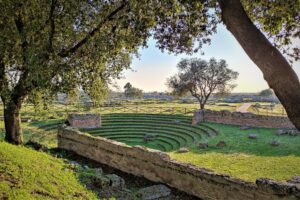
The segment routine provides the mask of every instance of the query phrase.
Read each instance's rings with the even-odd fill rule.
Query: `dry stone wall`
[[[76,114],[69,114],[67,119],[70,125],[71,126],[77,128],[97,128],[101,127],[101,118],[99,114],[93,113],[82,114],[78,114],[74,113]]]
[[[244,113],[236,112],[224,111],[200,110],[196,110],[194,113],[192,124],[196,124],[202,121],[214,122],[226,124],[229,124],[245,126],[261,127],[268,128],[295,128],[294,126],[287,117],[277,116],[272,116],[258,115],[251,113]]]
[[[224,175],[218,174],[208,170],[195,167],[191,165],[178,162],[170,159],[168,155],[160,151],[138,146],[132,147],[122,143],[99,137],[95,137],[82,133],[76,129],[64,126],[59,129],[58,134],[58,144],[59,148],[72,151],[80,155],[110,166],[131,174],[144,177],[155,182],[160,182],[204,199],[211,200],[268,200],[295,200],[300,198],[300,189],[295,185],[289,184],[277,183],[267,179],[259,179],[256,184],[251,183],[229,177]]]

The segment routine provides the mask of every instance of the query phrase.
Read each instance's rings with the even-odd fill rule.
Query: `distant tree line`
[[[124,89],[124,94],[126,98],[142,98],[143,96],[143,91],[140,89],[133,87],[129,82],[125,84]]]

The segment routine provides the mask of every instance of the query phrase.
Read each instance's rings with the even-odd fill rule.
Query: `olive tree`
[[[124,39],[119,39],[125,36],[132,39],[127,32],[117,30],[117,26],[110,22],[121,10],[125,10],[126,4],[122,3],[111,5],[109,3],[85,1],[61,1],[57,0],[45,1],[12,1],[0,1],[1,12],[0,19],[0,80],[1,98],[4,105],[4,114],[6,134],[5,139],[10,142],[17,144],[21,144],[23,140],[20,118],[20,109],[25,98],[33,92],[47,90],[51,93],[73,89],[79,85],[85,89],[88,93],[92,93],[93,89],[106,87],[106,81],[108,77],[117,76],[121,68],[129,66],[129,54],[135,50],[130,48],[124,49],[123,47]],[[136,43],[141,43],[141,39],[135,39]]]
[[[124,87],[123,86],[124,90],[125,97],[134,98],[142,98],[143,96],[143,91],[141,89],[134,87],[128,82],[129,83],[126,83]]]
[[[289,117],[296,127],[300,128],[300,93],[300,81],[286,58],[300,59],[299,47],[293,45],[292,37],[299,38],[300,34],[299,26],[300,22],[299,11],[300,1],[289,0],[285,1],[277,0],[273,1],[255,0],[201,0],[197,1],[177,0],[98,0],[41,0],[29,1],[9,0],[0,2],[1,11],[0,18],[0,94],[4,107],[6,140],[18,144],[23,142],[20,120],[20,111],[23,101],[32,91],[45,90],[54,93],[80,87],[91,96],[100,97],[112,78],[118,78],[122,70],[129,67],[132,55],[136,54],[140,46],[146,46],[147,39],[152,35],[157,41],[157,47],[161,49],[176,53],[192,53],[200,49],[202,45],[209,42],[219,23],[224,23],[256,65],[261,69],[266,80],[285,108]]]
[[[231,91],[235,86],[232,82],[238,77],[238,73],[228,68],[225,60],[218,61],[213,58],[208,61],[196,58],[191,59],[184,59],[179,62],[177,66],[179,73],[171,77],[167,81],[167,86],[171,89],[173,94],[180,96],[184,95],[188,92],[199,101],[200,109],[204,109],[206,102],[213,92],[218,93],[227,93]]]
[[[271,89],[265,89],[259,92],[259,94],[260,96],[269,97],[273,96],[274,93],[273,92]]]
[[[102,0],[98,1],[90,0],[49,0],[27,1],[12,0],[8,1],[0,1],[1,12],[0,17],[0,94],[4,107],[4,117],[6,134],[5,139],[12,143],[19,144],[23,143],[20,115],[22,104],[31,93],[38,91],[46,91],[51,95],[60,92],[67,92],[75,88],[82,88],[90,97],[101,98],[107,89],[111,79],[120,77],[121,71],[129,67],[132,56],[137,53],[140,46],[146,46],[147,39],[153,33],[161,44],[169,41],[164,41],[165,33],[164,29],[178,25],[178,19],[187,22],[190,17],[183,14],[193,6],[179,1],[139,0]],[[190,49],[192,39],[203,31],[198,24],[206,21],[206,17],[200,12],[193,15],[198,19],[193,29],[188,33],[188,37],[183,37],[180,43],[166,49],[176,52],[178,48],[184,51]],[[198,40],[205,42],[205,36],[209,33],[203,32],[203,38]],[[199,8],[203,5],[199,2]]]

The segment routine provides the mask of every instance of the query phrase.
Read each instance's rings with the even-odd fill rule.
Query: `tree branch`
[[[5,104],[5,98],[6,100],[4,93],[5,89],[6,90],[5,86],[8,86],[7,81],[5,77],[5,65],[3,60],[1,56],[0,57],[0,95],[3,103]]]
[[[26,35],[24,31],[24,23],[22,19],[20,12],[15,18],[15,24],[18,31],[19,37],[20,37],[22,53],[23,61],[23,65],[27,63],[27,58],[26,54],[28,46],[28,43],[26,39]]]
[[[67,57],[74,53],[81,47],[86,43],[87,43],[89,39],[93,37],[96,33],[100,31],[101,27],[107,22],[112,20],[114,16],[122,10],[124,9],[127,4],[125,0],[119,7],[118,7],[113,11],[98,24],[98,26],[91,31],[81,40],[74,45],[74,46],[67,50],[66,49],[62,49],[60,53],[58,53],[59,56],[65,58],[63,57]]]
[[[23,100],[23,98],[25,98],[29,91],[29,88],[27,82],[29,73],[28,62],[27,63],[28,58],[27,57],[28,43],[26,39],[26,34],[24,31],[24,23],[22,19],[20,12],[17,17],[16,15],[15,22],[16,26],[18,31],[21,42],[22,55],[23,59],[23,67],[19,70],[23,72],[22,73],[20,76],[19,80],[15,87],[12,90],[11,96],[11,100],[16,104]]]
[[[53,39],[55,31],[55,28],[54,13],[57,0],[52,0],[51,2],[51,6],[49,14],[50,29],[49,33],[49,37],[48,50],[51,52],[53,52]]]

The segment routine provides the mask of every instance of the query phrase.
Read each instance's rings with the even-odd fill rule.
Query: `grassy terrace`
[[[247,130],[240,130],[240,126],[224,125],[213,123],[202,123],[201,125],[191,126],[191,117],[182,115],[152,114],[133,114],[127,113],[115,114],[102,114],[103,127],[98,129],[88,130],[89,133],[96,136],[101,136],[123,142],[129,145],[142,145],[147,147],[161,150],[166,152],[174,159],[209,169],[238,178],[254,182],[257,178],[264,177],[282,181],[288,180],[294,176],[300,176],[300,136],[278,136],[275,129],[271,129],[255,128]],[[45,120],[47,121],[33,122],[24,124],[25,139],[33,138],[49,146],[56,146],[56,127],[64,121],[62,120]],[[175,151],[180,147],[189,147],[190,152],[181,154]],[[201,142],[208,142],[209,149],[200,149],[197,145]],[[150,135],[155,135],[155,139],[146,143],[144,141],[145,134]],[[217,148],[216,144],[222,140],[226,141],[227,146],[222,148]],[[275,147],[270,145],[271,140],[276,140],[280,142],[280,145]],[[258,139],[249,139],[248,134],[256,134]],[[3,123],[0,122],[0,128],[3,128]],[[207,136],[212,134],[212,137]]]
[[[180,115],[147,114],[107,114],[102,116],[102,127],[97,129],[87,130],[83,130],[95,136],[100,136],[126,143],[129,145],[142,145],[151,148],[169,152],[177,149],[181,147],[194,146],[209,135],[216,135],[217,131],[208,126],[201,125],[191,126],[191,117]],[[144,140],[145,135],[154,137],[154,140],[146,142]]]
[[[190,152],[182,154],[174,152],[169,153],[172,158],[183,162],[190,163],[197,166],[202,167],[245,180],[253,182],[258,178],[263,177],[269,178],[281,181],[285,181],[295,176],[300,176],[300,136],[280,136],[276,135],[276,130],[272,129],[255,128],[247,130],[240,130],[239,126],[228,125],[224,125],[213,123],[204,123],[219,130],[219,135],[208,139],[209,149],[201,149],[192,147]],[[220,140],[224,140],[228,146],[221,148],[215,146]],[[280,142],[280,145],[275,147],[270,145],[271,140],[276,140]],[[257,139],[249,139],[248,134],[257,134]]]
[[[98,129],[91,130],[87,131],[94,136],[101,136],[119,141],[131,145],[142,145],[148,147],[165,151],[174,159],[209,169],[241,179],[253,182],[258,178],[265,177],[281,181],[285,181],[295,176],[300,175],[300,136],[278,136],[275,129],[254,128],[247,130],[240,130],[240,126],[218,124],[214,123],[202,123],[201,125],[191,126],[191,118],[186,116],[178,115],[160,115],[138,114],[108,114],[103,116],[103,127]],[[155,141],[144,143],[144,134],[151,134],[156,135]],[[176,149],[184,146],[190,148],[190,152],[186,153],[177,153]],[[201,142],[208,142],[209,149],[200,149],[197,145]],[[227,146],[222,148],[215,147],[220,140],[226,141]],[[274,147],[269,144],[274,140],[279,141],[281,145]],[[248,134],[256,134],[258,139],[249,139]],[[212,138],[207,136],[212,134]]]
[[[86,189],[84,185],[79,181],[78,174],[76,174],[71,170],[67,166],[62,159],[55,158],[45,153],[38,152],[25,147],[22,147],[9,144],[0,141],[0,199],[20,199],[24,200],[28,199],[97,199],[97,195]]]
[[[55,120],[48,120],[38,121],[27,123],[22,123],[22,126],[24,135],[24,139],[25,143],[29,140],[31,139],[38,142],[51,148],[53,147],[57,147],[57,127],[58,125],[63,123],[63,119],[57,119]],[[0,120],[0,141],[4,139],[5,132],[4,129],[4,122]]]

